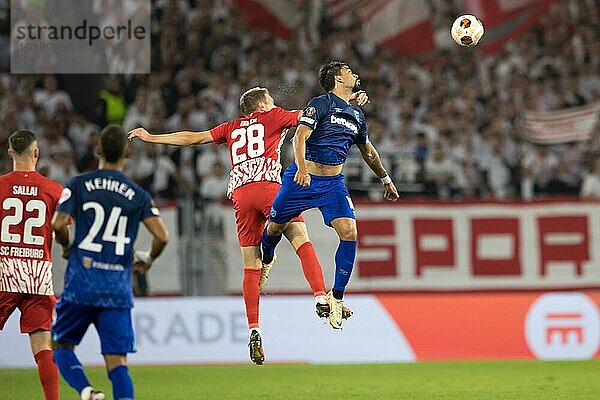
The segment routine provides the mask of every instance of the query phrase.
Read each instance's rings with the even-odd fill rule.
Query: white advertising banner
[[[358,231],[358,252],[348,291],[411,291],[504,290],[593,288],[600,287],[600,203],[579,201],[547,201],[530,203],[436,203],[358,204],[356,208]],[[303,276],[299,260],[284,238],[277,248],[279,258],[269,278],[266,291],[274,293],[306,293],[310,290]],[[323,269],[327,287],[331,287],[334,274],[334,257],[339,241],[333,229],[326,227],[319,212],[311,209],[303,215]],[[239,251],[232,212],[225,212],[229,271],[241,270]],[[229,293],[239,293],[241,286],[240,274],[231,274],[228,281]]]
[[[345,304],[353,309],[354,315],[344,323],[342,330],[333,330],[326,322],[316,317],[312,296],[264,296],[261,300],[261,327],[267,363],[361,363],[406,362],[421,360],[535,359],[558,360],[572,360],[600,358],[600,295],[594,291],[564,292],[403,293],[345,296]],[[248,354],[248,334],[242,299],[238,297],[176,298],[142,299],[133,311],[138,352],[129,356],[130,364],[221,364],[236,363],[251,364]],[[35,367],[27,337],[18,333],[18,313],[15,313],[0,336],[0,368]],[[95,329],[91,326],[76,352],[85,365],[101,365],[103,361],[99,353],[99,344]]]
[[[326,362],[344,363],[351,362],[387,362],[414,361],[414,355],[407,341],[392,319],[374,296],[357,295],[346,298],[355,311],[355,316],[345,322],[344,329],[334,331],[325,320],[315,316],[313,296],[286,296],[261,298],[261,328],[267,362],[321,363]],[[138,352],[129,356],[130,364],[250,363],[248,352],[248,332],[243,301],[241,297],[216,297],[137,299],[133,314]],[[19,313],[15,312],[0,335],[0,367],[35,367],[27,336],[19,333],[18,319]],[[102,365],[104,361],[99,353],[99,343],[95,329],[90,327],[76,353],[84,364]]]

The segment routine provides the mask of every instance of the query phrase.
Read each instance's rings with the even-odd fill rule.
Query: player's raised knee
[[[351,219],[341,219],[331,222],[341,240],[352,241],[357,240],[357,229],[355,220]]]

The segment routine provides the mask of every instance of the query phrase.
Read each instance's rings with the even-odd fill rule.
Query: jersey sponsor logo
[[[90,257],[83,257],[82,259],[82,263],[83,267],[87,269],[91,268],[93,261],[94,260]]]
[[[303,111],[303,116],[311,117],[316,114],[316,110],[315,107],[309,106],[310,107],[306,107]]]
[[[68,188],[64,188],[62,191],[61,196],[59,200],[59,204],[61,204],[68,200],[72,195],[72,191]]]
[[[349,129],[356,134],[357,132],[358,134],[358,129],[356,125],[353,123],[345,119],[346,118],[336,117],[335,115],[331,115],[330,123],[335,124],[341,125]]]

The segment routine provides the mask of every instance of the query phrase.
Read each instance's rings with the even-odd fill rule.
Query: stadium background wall
[[[452,293],[353,295],[346,296],[347,304],[353,307],[355,315],[345,323],[343,331],[334,331],[314,315],[312,296],[268,296],[262,299],[262,328],[265,346],[270,362],[319,363],[408,362],[420,360],[464,359],[587,359],[600,357],[600,295],[592,292],[518,293],[489,293]],[[129,358],[131,364],[247,363],[246,331],[243,303],[241,297],[192,297],[138,299],[134,312],[138,352]],[[0,340],[0,348],[5,349],[0,358],[0,367],[34,367],[25,335],[18,335],[18,312],[10,318]],[[77,351],[83,363],[101,365],[97,339],[91,328]],[[293,313],[294,317],[281,324],[281,313]],[[340,347],[353,350],[339,352]]]

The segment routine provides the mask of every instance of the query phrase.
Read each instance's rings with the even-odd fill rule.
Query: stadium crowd
[[[8,39],[10,24],[8,1],[0,0],[0,145],[5,155],[8,136],[17,129],[28,129],[38,134],[42,156],[39,165],[41,173],[62,183],[75,174],[95,168],[98,161],[94,153],[100,129],[108,123],[122,124],[126,131],[141,125],[152,132],[207,129],[239,115],[239,95],[250,86],[268,87],[277,104],[289,108],[302,108],[310,98],[321,91],[315,76],[320,64],[333,59],[347,61],[358,74],[372,101],[365,107],[370,135],[403,195],[447,199],[491,198],[500,200],[529,199],[551,195],[600,197],[600,163],[593,164],[600,154],[600,126],[591,141],[547,146],[529,144],[523,132],[522,110],[553,110],[600,101],[600,22],[597,0],[558,1],[532,28],[491,55],[452,46],[442,51],[438,61],[430,66],[360,41],[360,21],[352,18],[333,24],[326,14],[316,16],[321,22],[292,34],[287,40],[277,40],[244,24],[240,11],[228,0],[153,0],[153,34],[152,75],[110,75],[103,78],[93,111],[82,111],[65,84],[68,76],[13,75],[9,74]],[[135,141],[126,173],[159,198],[167,199],[184,196],[216,202],[225,198],[229,157],[225,148],[166,148]],[[380,186],[355,151],[344,172],[353,195],[380,197]],[[458,13],[457,1],[430,0],[436,29],[445,31]],[[0,158],[0,174],[10,170],[10,161],[4,156]],[[285,145],[284,163],[291,161],[291,146]]]

